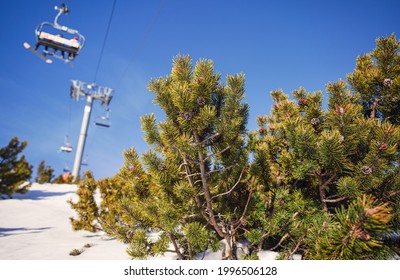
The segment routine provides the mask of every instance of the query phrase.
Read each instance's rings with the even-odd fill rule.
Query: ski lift
[[[94,123],[95,125],[103,127],[108,128],[111,126],[111,122],[109,118],[110,108],[107,107],[105,110],[106,112],[106,114],[102,116],[96,118],[95,122]]]
[[[65,136],[65,138],[64,145],[60,147],[60,151],[62,152],[66,152],[68,153],[72,152],[73,149],[72,148],[71,144],[70,144],[68,136]]]
[[[39,24],[35,31],[36,39],[36,43],[34,47],[25,42],[24,47],[33,52],[48,63],[52,63],[52,60],[46,56],[51,56],[62,60],[66,62],[73,61],[83,47],[85,42],[85,37],[76,30],[58,24],[58,18],[63,14],[68,14],[69,10],[65,4],[61,4],[60,8],[56,6],[55,8],[58,12],[54,20],[54,23],[46,22]],[[38,51],[39,47],[43,47],[42,53]]]

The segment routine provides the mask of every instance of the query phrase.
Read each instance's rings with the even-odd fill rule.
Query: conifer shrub
[[[46,183],[50,183],[53,179],[54,175],[53,176],[54,170],[51,166],[47,165],[45,165],[45,161],[43,160],[42,160],[39,165],[37,169],[37,175],[34,181],[40,184]]]
[[[13,194],[18,193],[26,193],[31,185],[28,181],[31,177],[33,167],[27,161],[24,155],[21,155],[22,152],[28,144],[27,141],[20,142],[17,137],[13,137],[10,141],[8,145],[0,149],[0,198],[11,198]]]
[[[127,253],[133,258],[143,259],[173,251],[179,259],[194,259],[207,250],[223,250],[222,259],[238,259],[238,241],[247,240],[249,249],[241,258],[256,260],[261,249],[279,251],[281,259],[289,259],[300,253],[304,259],[383,259],[392,258],[399,253],[400,186],[398,106],[400,101],[399,78],[400,71],[399,42],[392,36],[378,39],[376,49],[369,54],[358,57],[354,74],[347,75],[348,83],[342,80],[327,84],[328,101],[325,107],[322,91],[308,92],[301,87],[289,96],[281,90],[271,92],[273,103],[270,115],[257,117],[258,130],[246,131],[248,107],[244,102],[244,74],[228,75],[224,85],[210,60],[200,60],[194,66],[190,57],[180,55],[174,58],[171,75],[149,81],[149,88],[155,95],[155,103],[165,112],[165,121],[158,122],[154,114],[141,117],[144,138],[151,148],[140,156],[134,148],[124,151],[125,162],[116,176],[96,181],[88,174],[78,191],[79,203],[71,203],[79,217],[71,219],[74,229],[101,230],[127,244]],[[97,188],[101,201],[96,205],[94,194]]]

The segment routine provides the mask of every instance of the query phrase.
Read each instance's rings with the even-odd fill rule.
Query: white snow
[[[126,245],[108,237],[103,233],[92,233],[85,231],[74,231],[71,226],[69,218],[76,214],[67,202],[69,200],[77,201],[76,185],[62,184],[41,184],[33,183],[27,194],[15,194],[12,199],[0,200],[0,260],[126,260],[130,259],[126,251]],[[212,260],[221,259],[222,253],[208,251],[198,257],[199,259]],[[176,259],[176,255],[172,253],[167,253],[163,256],[149,257],[150,260],[171,260]],[[260,259],[275,259],[279,254],[268,251],[259,253]],[[78,256],[71,256],[70,252],[75,249],[84,251]],[[242,249],[238,250],[238,253],[246,251],[246,247],[242,242]],[[92,245],[88,248],[84,248],[87,244]]]
[[[73,231],[68,217],[74,216],[74,211],[66,201],[70,199],[77,200],[76,185],[60,184],[39,184],[33,183],[27,194],[17,194],[13,195],[13,199],[0,200],[0,260],[57,260],[80,259],[100,260],[105,259],[128,260],[129,256],[125,252],[126,246],[118,241],[108,239],[101,233],[92,233],[84,231]],[[77,256],[70,256],[69,254],[73,249],[84,250],[83,253]],[[89,248],[83,248],[87,244],[94,245]]]

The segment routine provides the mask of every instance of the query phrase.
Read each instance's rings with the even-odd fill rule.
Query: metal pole
[[[87,95],[86,98],[86,105],[84,109],[84,113],[82,123],[80,134],[77,147],[73,170],[72,174],[74,179],[76,180],[80,172],[80,170],[82,159],[85,144],[90,117],[93,101],[93,99],[91,95]]]

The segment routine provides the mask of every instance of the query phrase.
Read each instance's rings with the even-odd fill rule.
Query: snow
[[[41,184],[33,183],[27,194],[14,194],[12,199],[0,200],[0,260],[130,260],[126,250],[126,245],[101,233],[92,233],[85,231],[74,231],[71,226],[69,218],[75,215],[67,201],[71,199],[77,202],[76,185],[62,184]],[[207,251],[200,255],[198,259],[211,260],[221,259],[222,253]],[[167,253],[163,256],[149,257],[149,260],[171,260],[176,259],[176,255],[172,253]],[[260,259],[274,259],[278,257],[277,252],[265,251],[259,254]],[[246,251],[246,243],[239,243],[242,248],[238,250],[239,254]],[[76,256],[69,255],[72,250],[79,250],[83,252]]]
[[[70,199],[77,200],[76,185],[60,184],[38,184],[34,183],[26,194],[15,194],[12,199],[0,200],[0,260],[59,260],[78,259],[101,260],[105,259],[128,260],[129,256],[125,252],[126,246],[118,241],[107,238],[101,233],[92,233],[84,231],[73,231],[68,217],[74,216],[74,211],[67,202]],[[84,250],[79,256],[70,256],[69,254],[73,249]],[[83,248],[87,244],[92,244],[91,248]]]

